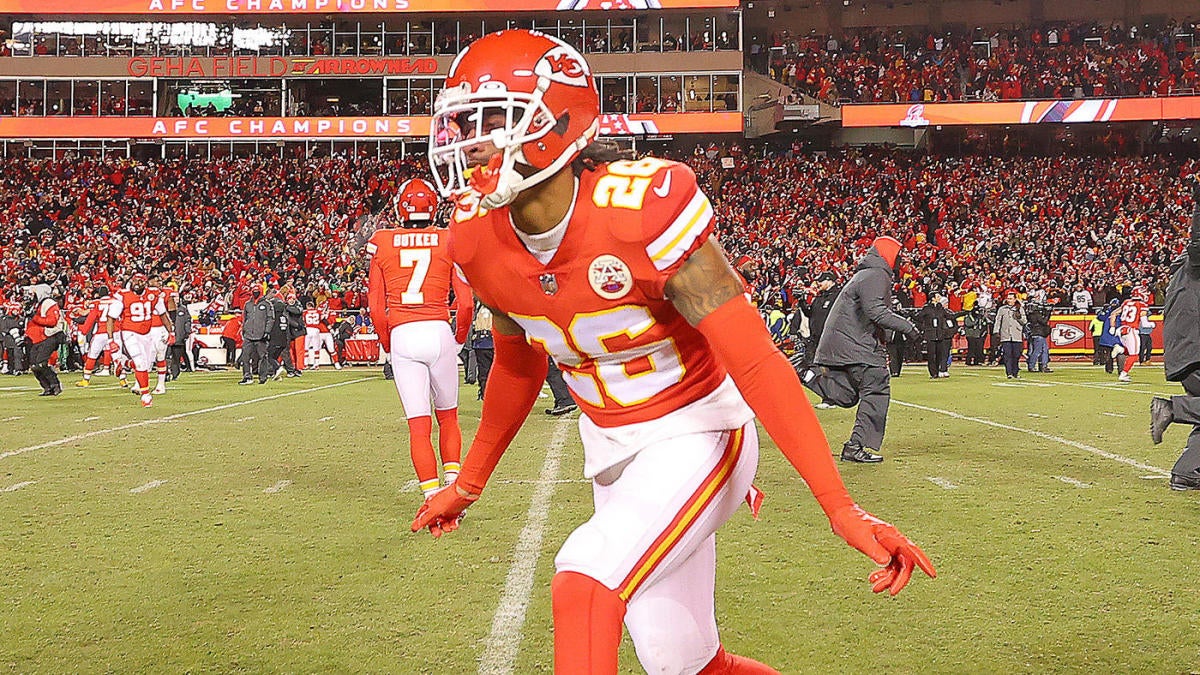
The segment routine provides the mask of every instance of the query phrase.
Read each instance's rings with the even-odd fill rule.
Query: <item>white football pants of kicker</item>
[[[87,349],[86,357],[94,360],[99,359],[107,348],[108,344],[108,337],[106,331],[99,330],[92,336]],[[114,335],[114,341],[116,341],[117,335]]]
[[[720,643],[715,618],[714,598],[716,563],[715,531],[741,506],[756,473],[759,447],[753,420],[738,430],[687,434],[650,445],[626,461],[597,475],[593,483],[595,514],[570,535],[555,559],[556,572],[572,571],[587,575],[627,598],[626,624],[642,666],[650,673],[696,673],[715,656]]]
[[[448,322],[432,320],[407,323],[392,328],[390,360],[394,375],[394,381],[407,419],[431,415],[431,400],[435,410],[446,410],[458,407],[458,348]]]
[[[142,334],[130,331],[121,331],[121,338],[125,352],[133,362],[134,370],[138,371],[149,372],[154,364],[156,356],[156,338],[151,334]]]

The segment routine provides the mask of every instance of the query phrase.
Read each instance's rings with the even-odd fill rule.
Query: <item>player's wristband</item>
[[[494,359],[485,390],[480,424],[456,483],[471,494],[480,494],[503,454],[521,427],[537,399],[546,376],[548,367],[547,355],[527,344],[523,336],[494,333]]]
[[[853,504],[834,463],[827,439],[798,377],[788,361],[772,342],[760,316],[739,293],[704,318],[696,327],[706,338],[719,362],[728,370],[740,392],[768,433],[808,485],[827,516],[842,508]]]

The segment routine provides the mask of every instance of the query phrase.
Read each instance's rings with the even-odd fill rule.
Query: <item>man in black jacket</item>
[[[1171,265],[1172,276],[1166,294],[1163,332],[1164,352],[1163,356],[1167,380],[1181,383],[1187,395],[1151,399],[1151,436],[1155,444],[1161,443],[1163,432],[1173,422],[1193,425],[1186,448],[1172,469],[1169,485],[1173,490],[1200,490],[1200,179],[1193,175],[1193,197],[1195,201],[1189,241],[1185,250]]]
[[[267,375],[276,380],[286,374],[293,377],[298,373],[290,350],[291,336],[290,325],[293,320],[303,322],[301,317],[302,311],[298,305],[288,305],[284,300],[280,291],[276,290],[271,294],[270,301],[275,318],[271,326],[267,350],[267,364],[270,370],[265,374],[260,372],[260,381]],[[282,356],[282,365],[276,365]]]
[[[915,338],[921,333],[910,321],[891,310],[893,278],[901,247],[898,241],[890,237],[879,237],[859,261],[854,275],[841,292],[831,308],[816,354],[815,367],[803,370],[801,378],[805,385],[826,400],[846,408],[858,406],[856,421],[849,441],[843,445],[841,460],[866,463],[880,462],[883,458],[878,452],[883,440],[890,397],[890,380],[885,351],[879,339],[880,332],[891,329]]]
[[[926,341],[927,361],[928,371],[932,379],[949,377],[948,369],[952,340],[957,331],[956,317],[947,307],[947,295],[939,290],[933,294],[929,301],[916,316],[916,324],[923,334]]]
[[[254,381],[252,376],[256,369],[261,384],[266,382],[275,372],[274,364],[268,360],[268,342],[275,320],[274,308],[271,302],[263,296],[261,287],[255,282],[252,292],[252,299],[243,307],[243,344],[242,361],[243,377],[239,384],[250,384]]]
[[[816,292],[811,303],[804,309],[809,319],[809,336],[807,345],[810,362],[814,358],[825,326],[834,303],[842,289],[836,285],[836,276],[831,272],[824,272],[816,277]]]

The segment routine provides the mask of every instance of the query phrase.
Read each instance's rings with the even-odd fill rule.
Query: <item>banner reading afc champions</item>
[[[232,140],[383,139],[395,137],[416,138],[428,136],[432,118],[427,116],[405,117],[45,117],[0,117],[0,139],[18,140],[35,139],[144,139]],[[600,134],[610,136],[703,133],[729,133],[741,131],[741,114],[736,112],[704,113],[601,115]]]
[[[523,0],[517,3],[512,0],[0,0],[0,14],[77,15],[222,15],[235,14],[266,15],[270,14],[440,12],[513,12],[607,10],[703,9],[736,9],[739,4],[738,0]]]
[[[878,104],[845,105],[841,107],[843,127],[914,127],[969,125],[997,125],[1149,121],[1200,119],[1200,95],[1154,98],[1125,98],[995,102]]]

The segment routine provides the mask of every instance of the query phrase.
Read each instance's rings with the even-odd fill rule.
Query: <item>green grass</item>
[[[232,373],[186,377],[148,411],[102,377],[92,389],[45,400],[24,389],[0,389],[0,454],[100,430],[178,416],[0,458],[0,489],[32,483],[0,495],[0,669],[15,672],[329,672],[474,673],[557,419],[534,414],[460,531],[439,541],[407,532],[417,505],[403,422],[392,384],[367,371],[320,372],[264,386],[237,387]],[[1151,446],[1146,433],[1149,392],[1176,392],[1157,366],[1136,369],[1134,385],[1119,387],[1095,369],[1065,367],[1010,387],[999,371],[956,367],[950,380],[932,382],[915,366],[893,384],[893,407],[881,466],[841,466],[850,491],[865,508],[893,522],[923,546],[938,567],[938,580],[919,577],[896,599],[872,595],[865,580],[872,563],[835,537],[798,476],[766,440],[757,482],[768,494],[761,522],[740,511],[719,533],[718,614],[725,645],[789,673],[936,672],[1188,672],[1200,669],[1200,621],[1194,589],[1200,551],[1200,495],[1169,492],[1161,475],[1054,440],[898,404],[904,402],[1047,434],[1168,471],[1186,440],[1186,429],[1172,428],[1163,446]],[[590,488],[580,481],[556,485],[515,673],[552,671],[549,589],[553,555],[568,533],[591,513]],[[835,447],[848,435],[854,412],[836,410],[819,412]],[[572,431],[559,478],[580,478],[583,457]],[[479,419],[473,388],[464,388],[462,421],[468,440]],[[184,413],[290,392],[294,395],[190,415]],[[621,672],[641,672],[626,639]],[[0,387],[34,387],[32,377],[0,378]],[[167,481],[140,494],[129,491],[152,481]]]

